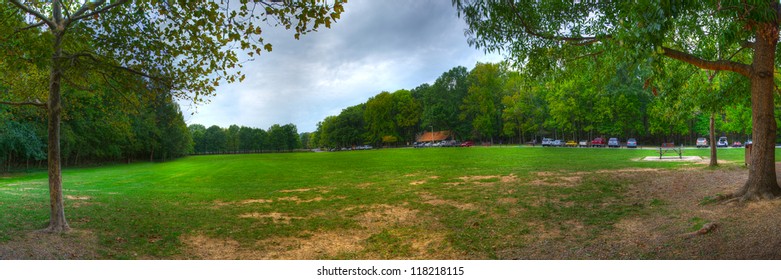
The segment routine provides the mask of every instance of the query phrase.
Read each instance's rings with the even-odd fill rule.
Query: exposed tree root
[[[702,228],[694,232],[686,233],[682,235],[684,239],[689,239],[697,236],[706,234],[715,230],[720,226],[718,224],[714,222],[709,222],[711,223],[707,223],[701,227]]]
[[[39,230],[39,232],[51,234],[55,234],[64,233],[68,232],[72,230],[67,223],[63,225],[50,225],[46,228]]]
[[[747,192],[744,188],[734,193],[724,195],[720,194],[716,195],[715,201],[719,204],[722,205],[734,203],[740,204],[749,202],[753,201],[770,200],[775,199],[781,197],[776,195],[771,192],[760,192],[762,193]]]

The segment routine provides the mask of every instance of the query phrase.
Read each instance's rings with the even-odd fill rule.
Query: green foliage
[[[21,123],[13,121],[0,122],[0,162],[9,163],[15,159],[20,160],[41,160],[46,158],[44,151],[44,144],[35,131],[33,127],[28,123]]]
[[[478,63],[469,74],[467,81],[469,85],[467,95],[464,99],[460,107],[461,111],[459,115],[459,119],[470,121],[473,129],[471,134],[476,138],[493,140],[494,138],[499,136],[502,125],[501,110],[501,101],[503,97],[506,80],[505,68],[498,64],[486,64]]]
[[[382,137],[389,135],[394,135],[397,133],[397,129],[395,119],[394,100],[393,96],[388,92],[383,92],[370,98],[366,103],[366,108],[364,112],[364,119],[367,131],[367,140],[371,143],[377,144],[382,142]]]

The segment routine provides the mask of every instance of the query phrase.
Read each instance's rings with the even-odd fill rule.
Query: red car
[[[473,146],[473,142],[471,141],[466,141],[464,142],[459,146],[464,147],[469,147]]]
[[[605,145],[606,144],[604,139],[600,137],[596,137],[591,143],[591,146],[594,147],[604,147]]]

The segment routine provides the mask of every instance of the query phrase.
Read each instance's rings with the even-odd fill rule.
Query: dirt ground
[[[624,218],[607,231],[594,236],[591,228],[579,224],[575,221],[567,221],[567,231],[544,226],[531,233],[525,246],[498,252],[498,257],[504,259],[781,259],[781,199],[743,204],[728,204],[708,203],[708,197],[733,192],[746,181],[748,172],[744,167],[733,166],[714,169],[699,167],[675,170],[635,169],[578,174],[578,180],[557,180],[569,184],[579,184],[581,177],[596,175],[605,176],[629,182],[626,203],[642,205],[642,212]],[[348,232],[311,232],[300,238],[290,237],[259,241],[250,249],[232,240],[215,239],[202,235],[185,235],[180,238],[186,254],[175,258],[196,259],[315,259],[339,256],[350,258],[349,252],[360,252],[363,248],[365,239],[394,225],[407,226],[413,225],[427,230],[408,234],[412,250],[420,252],[415,259],[455,259],[468,258],[449,245],[444,231],[435,224],[423,225],[417,211],[403,206],[377,205],[355,218],[365,229]],[[0,259],[93,259],[98,257],[99,245],[94,233],[82,229],[62,235],[30,233],[0,245]],[[705,223],[716,223],[716,229],[705,234],[694,236],[687,234],[697,230]],[[451,203],[423,192],[422,199],[431,205]],[[281,222],[289,222],[291,218],[280,214],[272,218]],[[539,182],[550,182],[550,174],[539,174]],[[362,255],[371,258],[385,258],[381,255]],[[266,203],[269,201],[253,201],[250,203]]]
[[[740,204],[728,204],[708,203],[708,197],[734,192],[747,180],[748,172],[745,168],[734,166],[712,170],[705,168],[693,168],[673,171],[648,169],[611,172],[611,176],[616,176],[631,182],[628,191],[628,200],[652,209],[644,214],[624,219],[615,224],[613,229],[588,242],[582,242],[579,237],[588,234],[575,228],[572,232],[549,235],[544,232],[537,233],[531,246],[507,252],[501,257],[515,259],[781,259],[781,199]],[[716,228],[708,233],[693,236],[689,234],[699,229],[705,223],[716,223]],[[781,164],[777,164],[777,170],[781,170]]]

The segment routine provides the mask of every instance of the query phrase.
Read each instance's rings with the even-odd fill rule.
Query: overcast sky
[[[210,103],[192,107],[189,102],[181,104],[187,123],[226,127],[233,124],[266,129],[275,124],[295,123],[300,133],[314,131],[318,122],[330,115],[337,115],[346,107],[362,103],[380,92],[414,88],[424,83],[432,83],[444,72],[456,66],[474,67],[476,62],[496,62],[501,60],[500,55],[484,53],[469,46],[464,35],[465,23],[457,15],[449,0],[351,0],[347,4],[340,20],[330,28],[302,36],[300,41],[293,39],[293,33],[282,28],[267,28],[263,30],[264,40],[273,45],[273,51],[246,63],[241,71],[247,75],[243,82],[220,86]]]

